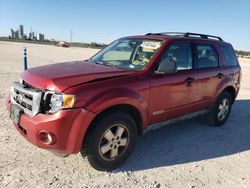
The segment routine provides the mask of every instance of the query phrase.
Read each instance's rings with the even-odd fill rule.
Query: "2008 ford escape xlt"
[[[192,33],[150,33],[145,35],[126,37],[115,41],[88,60],[82,61],[61,63],[31,68],[22,73],[20,82],[13,82],[10,95],[7,100],[7,108],[10,112],[10,116],[16,128],[24,138],[36,146],[64,155],[81,152],[83,156],[87,156],[90,163],[96,170],[113,170],[126,161],[132,150],[137,136],[142,134],[148,130],[202,114],[206,114],[211,125],[216,126],[222,126],[228,118],[233,104],[239,91],[241,76],[241,69],[232,46],[224,41],[219,37],[209,35]]]

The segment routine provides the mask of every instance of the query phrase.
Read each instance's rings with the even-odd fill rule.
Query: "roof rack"
[[[159,35],[174,36],[190,37],[198,37],[206,39],[216,39],[220,41],[223,41],[221,37],[211,35],[203,34],[196,33],[184,32],[164,32],[160,33],[148,33],[145,35]]]

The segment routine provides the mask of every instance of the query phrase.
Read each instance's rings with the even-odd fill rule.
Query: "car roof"
[[[145,35],[138,35],[123,37],[126,38],[139,38],[155,40],[165,40],[163,41],[170,40],[181,40],[194,41],[199,42],[197,41],[206,42],[212,42],[225,43],[221,37],[211,35],[195,33],[185,32],[166,32],[162,33],[148,33]]]

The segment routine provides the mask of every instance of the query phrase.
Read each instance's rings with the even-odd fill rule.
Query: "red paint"
[[[145,70],[137,72],[124,70],[85,62],[71,62],[59,64],[48,65],[29,69],[22,74],[22,79],[34,87],[41,89],[46,89],[76,95],[76,102],[74,109],[62,110],[52,115],[40,114],[32,117],[25,114],[21,116],[20,126],[26,130],[26,136],[16,124],[17,130],[30,142],[39,147],[61,153],[69,154],[79,152],[85,134],[95,117],[106,109],[116,105],[128,104],[134,107],[139,111],[142,121],[142,127],[145,128],[151,124],[207,108],[209,108],[222,90],[229,86],[233,87],[238,94],[240,84],[235,83],[234,80],[240,81],[240,66],[230,67],[225,67],[225,61],[219,50],[218,45],[225,42],[204,39],[181,37],[169,37],[149,35],[150,36],[133,36],[137,38],[146,38],[163,40],[165,42],[153,58]],[[194,70],[168,74],[164,75],[156,75],[151,71],[157,60],[161,54],[171,43],[177,41],[195,42],[200,43],[205,42],[214,46],[219,56],[221,68],[213,68],[200,70],[194,69]],[[52,132],[56,138],[56,142],[50,145],[40,142],[37,135],[41,131]],[[195,78],[192,87],[187,87],[185,80],[189,77]],[[164,113],[157,115],[152,115],[154,111],[164,110]],[[221,72],[225,75],[221,80],[216,75]],[[7,107],[9,110],[10,105],[8,97],[7,102]]]

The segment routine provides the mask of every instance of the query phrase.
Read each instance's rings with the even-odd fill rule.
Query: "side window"
[[[207,44],[198,44],[196,45],[197,63],[197,68],[207,68],[218,67],[219,65],[218,56],[215,50],[211,45]]]
[[[191,45],[188,43],[178,43],[170,45],[163,54],[161,58],[160,64],[158,68],[159,73],[160,72],[171,73],[179,71],[192,69],[192,52]]]
[[[220,48],[224,57],[227,66],[236,66],[238,64],[236,56],[234,51],[232,47],[225,45],[220,45]]]

